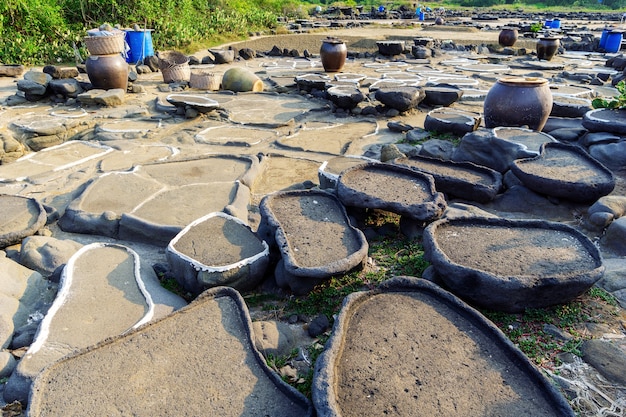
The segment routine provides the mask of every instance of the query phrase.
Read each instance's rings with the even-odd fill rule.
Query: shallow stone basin
[[[345,417],[394,415],[403,416],[574,416],[573,411],[557,390],[519,350],[492,323],[462,301],[428,281],[411,277],[397,277],[382,284],[380,288],[368,292],[354,293],[347,297],[325,350],[316,363],[312,396],[318,417]]]
[[[290,191],[273,193],[263,198],[260,204],[261,221],[258,231],[259,236],[269,243],[272,250],[280,256],[275,271],[275,280],[280,287],[289,288],[296,294],[305,294],[318,284],[334,275],[344,274],[363,265],[368,254],[368,244],[362,232],[350,224],[345,209],[334,195],[323,191]]]
[[[465,219],[451,219],[437,221],[428,226],[424,234],[424,247],[426,258],[431,262],[436,274],[450,291],[472,304],[493,310],[512,312],[521,312],[528,308],[539,308],[567,302],[580,295],[602,277],[604,269],[600,252],[590,239],[571,227],[564,224],[537,220],[511,220],[500,218],[474,218]]]
[[[340,176],[337,189],[337,194],[344,205],[351,207],[374,209],[379,209],[392,212],[416,221],[426,222],[435,220],[441,216],[447,205],[442,193],[436,191],[433,176],[404,167],[395,165],[375,163],[366,163],[345,170]]]
[[[174,237],[167,247],[166,253],[168,261],[177,280],[185,289],[197,295],[206,289],[218,286],[229,286],[241,291],[251,289],[261,282],[269,262],[269,248],[267,243],[258,238],[250,228],[239,219],[222,212],[214,212],[195,220]]]
[[[613,173],[592,157],[580,147],[556,142],[542,144],[540,157],[524,159],[514,161],[511,167],[512,172],[529,188],[540,193],[579,202],[592,202],[605,195],[609,194],[615,187],[615,181]]]

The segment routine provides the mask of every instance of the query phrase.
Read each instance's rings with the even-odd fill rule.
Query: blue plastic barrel
[[[623,32],[611,31],[607,36],[606,41],[605,48],[604,46],[605,51],[609,53],[613,53],[617,52],[621,49],[621,45],[623,38]]]
[[[550,28],[551,28],[552,24],[553,21],[551,20],[546,20],[545,23],[545,27]]]
[[[424,21],[424,12],[420,12],[419,15],[419,21]]]
[[[152,42],[151,31],[147,30],[133,31],[135,30],[126,30],[126,41],[130,48],[126,61],[129,63],[134,64],[139,62],[143,62],[144,58],[150,56],[154,56],[154,51]]]
[[[611,31],[611,29],[609,28],[605,28],[602,32],[599,43],[599,48],[604,49],[606,45],[606,42],[608,35]]]
[[[561,21],[558,19],[553,19],[550,27],[553,29],[559,29],[561,24]]]

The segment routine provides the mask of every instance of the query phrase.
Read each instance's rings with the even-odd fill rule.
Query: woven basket
[[[158,52],[159,66],[163,76],[164,82],[168,83],[175,82],[189,82],[191,74],[191,70],[188,63],[189,62],[189,58],[181,52],[174,51]]]
[[[119,33],[103,36],[85,36],[84,41],[86,46],[91,55],[107,55],[125,52],[125,33],[120,31]]]
[[[222,75],[206,71],[192,71],[189,82],[191,88],[199,89],[204,90],[216,91],[220,89],[222,79]]]

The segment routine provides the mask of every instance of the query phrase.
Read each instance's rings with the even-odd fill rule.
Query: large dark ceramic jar
[[[126,61],[120,53],[108,55],[92,55],[87,58],[86,63],[86,69],[90,82],[95,88],[108,90],[109,89],[120,89],[127,90],[128,82],[129,67]]]
[[[500,46],[507,47],[512,47],[516,42],[518,38],[518,30],[515,28],[506,28],[506,27],[501,30],[498,40]]]
[[[536,47],[537,56],[539,60],[545,60],[549,61],[553,58],[557,51],[560,45],[560,41],[558,37],[541,37],[538,41]]]
[[[542,130],[552,110],[553,100],[552,94],[547,80],[542,78],[507,77],[497,81],[489,91],[485,99],[483,108],[485,127],[490,128],[505,126],[521,127],[526,126],[530,129],[538,131]]]
[[[337,72],[341,71],[345,63],[347,55],[347,48],[344,42],[336,38],[328,37],[322,41],[322,45],[320,51],[320,55],[323,67],[326,72]]]

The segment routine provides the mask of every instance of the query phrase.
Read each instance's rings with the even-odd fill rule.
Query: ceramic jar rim
[[[338,44],[342,44],[345,42],[341,40],[342,39],[331,37],[327,37],[327,38],[322,40],[323,43]]]
[[[536,77],[506,77],[498,80],[497,82],[503,84],[514,86],[522,86],[526,87],[533,86],[540,86],[548,84],[548,80],[544,78]]]

